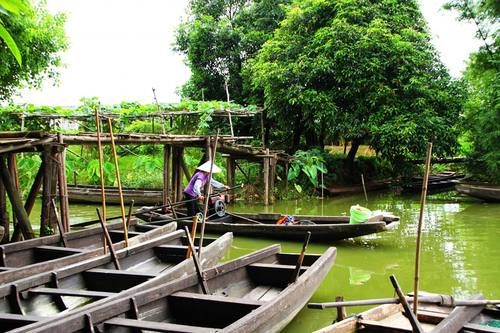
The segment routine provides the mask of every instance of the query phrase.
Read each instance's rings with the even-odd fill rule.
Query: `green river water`
[[[388,211],[400,216],[401,222],[397,230],[329,244],[309,244],[308,253],[323,253],[328,246],[337,247],[337,258],[334,266],[312,298],[310,302],[322,302],[333,301],[338,294],[349,300],[392,297],[394,293],[389,278],[389,274],[395,274],[403,290],[409,292],[413,287],[416,233],[419,210],[419,195],[396,195],[387,192],[369,193],[369,203],[361,195],[322,199],[312,198],[290,201],[282,201],[267,207],[257,204],[237,203],[228,208],[235,212],[277,212],[289,214],[334,215],[348,214],[351,205],[360,204],[372,210]],[[454,191],[428,196],[423,233],[420,282],[421,290],[463,296],[481,293],[487,298],[500,299],[500,285],[498,281],[500,274],[500,204],[485,203],[459,196]],[[331,323],[335,316],[335,310],[310,310],[305,307],[283,332],[289,333],[313,331]],[[236,237],[227,260],[231,259],[275,243],[281,243],[282,251],[297,252],[301,250],[301,243],[274,240]],[[95,218],[95,206],[71,205],[72,223]],[[108,207],[108,216],[119,214],[119,207]],[[348,308],[348,313],[354,313],[367,308]]]

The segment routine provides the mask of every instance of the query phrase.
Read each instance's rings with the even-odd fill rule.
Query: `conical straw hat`
[[[203,171],[209,173],[210,171],[211,163],[212,165],[211,161],[208,161],[197,167],[197,170]],[[218,173],[222,171],[219,167],[214,164],[213,165],[212,173]]]

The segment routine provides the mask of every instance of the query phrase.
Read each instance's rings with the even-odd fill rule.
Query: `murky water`
[[[323,199],[306,199],[299,201],[280,202],[267,208],[259,205],[237,204],[231,208],[235,211],[263,211],[293,214],[338,215],[348,213],[350,206],[357,203],[373,210],[389,211],[401,217],[401,224],[397,230],[330,244],[310,244],[308,253],[322,253],[329,245],[337,247],[337,257],[335,265],[313,297],[310,302],[320,302],[335,301],[335,296],[340,295],[349,300],[391,297],[395,295],[388,277],[394,273],[404,291],[411,291],[413,287],[415,256],[416,231],[419,211],[419,195],[396,195],[386,193],[369,193],[369,203],[365,202],[364,196],[352,196]],[[426,208],[421,260],[420,289],[433,292],[448,293],[459,296],[481,293],[487,298],[494,299],[500,298],[500,284],[498,280],[500,276],[500,204],[485,203],[457,195],[453,192],[428,196]],[[283,332],[309,332],[330,324],[336,315],[336,310],[312,310],[304,308]],[[271,240],[260,240],[236,237],[231,257],[235,257],[276,242]],[[283,251],[300,251],[302,244],[291,242],[281,242]],[[348,308],[348,313],[355,313],[367,308]]]
[[[310,244],[308,253],[323,253],[328,246],[337,246],[337,257],[335,265],[311,300],[317,302],[333,301],[338,294],[350,300],[359,299],[392,297],[394,293],[389,280],[389,274],[395,274],[404,291],[411,291],[413,283],[416,229],[419,210],[419,195],[395,195],[386,192],[369,193],[369,200],[367,204],[363,196],[351,196],[321,199],[309,198],[298,201],[282,201],[270,207],[255,204],[237,203],[228,209],[237,212],[277,212],[291,214],[336,215],[347,214],[351,205],[358,203],[373,210],[389,211],[401,217],[401,224],[397,230],[329,244]],[[487,298],[500,299],[500,259],[500,204],[490,204],[459,196],[451,192],[427,197],[423,238],[420,285],[422,290],[463,296],[481,293]],[[335,316],[335,310],[311,310],[304,308],[283,332],[309,332],[331,323]],[[300,243],[261,239],[236,237],[229,258],[235,258],[274,243],[281,243],[283,251],[298,252],[302,248]],[[94,205],[72,205],[71,210],[72,223],[96,218]],[[119,206],[109,206],[108,216],[119,215]],[[348,308],[350,314],[367,308]]]

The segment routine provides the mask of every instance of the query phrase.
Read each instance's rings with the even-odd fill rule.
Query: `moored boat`
[[[99,255],[103,253],[103,233],[101,228],[97,227],[64,234],[66,247],[60,235],[47,236],[8,244],[0,245],[0,284],[6,283],[32,275],[66,266]],[[169,224],[156,228],[137,224],[137,219],[132,219],[128,233],[129,241],[129,246],[141,243],[155,237],[172,232],[176,229],[175,223]],[[124,235],[121,222],[107,225],[115,249],[120,249],[125,247]]]
[[[218,233],[231,232],[236,235],[256,237],[261,237],[277,239],[298,240],[302,240],[307,231],[311,231],[311,241],[319,241],[324,242],[335,241],[377,233],[389,230],[396,228],[399,223],[399,217],[390,215],[380,216],[363,223],[355,224],[349,223],[349,216],[319,216],[299,215],[293,216],[296,223],[285,225],[276,223],[283,215],[272,213],[259,213],[255,214],[245,213],[234,213],[226,212],[226,216],[209,219],[205,225],[205,231],[212,233]],[[168,214],[159,215],[139,214],[137,216],[149,222],[150,225],[166,223],[173,218]],[[191,219],[181,220],[177,220],[179,229],[192,224]]]
[[[292,282],[299,254],[280,253],[280,245],[274,245],[204,271],[207,292],[203,294],[199,277],[195,274],[125,297],[92,308],[85,312],[67,316],[50,322],[42,327],[33,329],[29,332],[51,332],[49,333],[90,331],[97,327],[102,332],[132,332],[136,331],[179,332],[277,332],[285,327],[300,310],[318,287],[334,263],[336,252],[336,248],[328,248],[323,255],[305,255],[298,279]]]
[[[130,188],[122,188],[123,197],[126,203],[130,202],[134,199],[135,204],[142,205],[155,205],[163,202],[163,194],[162,189]],[[100,186],[94,185],[73,185],[67,184],[68,200],[75,203],[102,203],[101,189]],[[106,187],[105,191],[107,204],[120,204],[120,199],[118,189],[117,187]]]
[[[24,331],[30,331],[46,322],[54,320],[59,317],[86,311],[101,304],[106,304],[114,299],[133,294],[188,275],[194,272],[193,259],[186,259],[187,241],[183,231],[177,231],[116,252],[116,256],[119,260],[120,270],[116,269],[111,255],[104,255],[65,267],[55,271],[43,273],[0,286],[0,314],[1,330],[21,329],[30,324]],[[228,233],[218,238],[205,238],[200,266],[206,269],[215,266],[232,244],[232,235]]]
[[[494,185],[486,183],[458,183],[455,187],[457,192],[470,196],[481,199],[485,201],[500,202],[500,185]]]
[[[417,316],[420,325],[424,332],[448,333],[453,332],[481,332],[496,333],[500,332],[500,312],[499,308],[487,307],[483,305],[475,306],[448,306],[433,304],[419,304]],[[318,330],[314,333],[343,333],[366,332],[378,332],[382,333],[389,332],[411,333],[413,330],[409,320],[405,315],[401,304],[384,304],[338,322]],[[481,299],[481,296],[475,296],[474,299]]]

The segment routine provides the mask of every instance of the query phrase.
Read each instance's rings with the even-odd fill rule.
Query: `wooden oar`
[[[130,226],[130,223],[132,215],[132,211],[134,206],[135,201],[133,200],[132,199],[129,207],[129,208],[127,220],[127,230]]]
[[[290,281],[290,283],[295,283],[299,276],[306,250],[310,239],[311,233],[310,231],[307,231],[305,239],[303,244],[302,249],[297,261],[296,265],[295,270]]]
[[[186,236],[188,240],[188,247],[191,251],[193,254],[193,260],[198,278],[199,281],[203,292],[205,294],[209,294],[209,289],[200,264],[198,260],[198,255],[197,257],[195,247],[187,226],[184,229]],[[200,242],[199,249],[201,249],[201,244]]]
[[[97,215],[98,215],[101,226],[102,227],[104,236],[108,246],[110,250],[111,256],[113,260],[115,268],[118,270],[121,270],[118,258],[115,251],[108,231],[106,225],[103,220],[100,213],[99,208],[96,208]],[[106,242],[103,243],[106,245]]]
[[[431,296],[420,296],[417,301],[422,304],[434,304],[447,307],[462,306],[494,305],[500,304],[500,300],[454,300],[452,296],[448,295],[435,295]],[[356,306],[378,305],[387,304],[400,304],[400,298],[380,298],[378,299],[344,301],[340,301],[320,303],[309,303],[307,308],[316,309],[324,309],[333,308],[341,306],[343,307]],[[412,297],[405,297],[408,303],[414,303],[414,298]]]
[[[264,224],[264,223],[248,218],[237,214],[228,212],[226,210],[226,214],[246,221],[251,223],[258,224]]]
[[[413,332],[418,333],[424,333],[424,331],[419,322],[416,316],[416,313],[412,312],[408,302],[407,302],[403,292],[400,287],[395,276],[394,275],[390,275],[390,280],[394,288],[403,307],[405,313],[410,322],[411,325],[413,329]]]
[[[197,226],[198,222],[198,214],[195,214],[193,217],[193,221],[191,231],[191,235],[192,239],[195,239]],[[189,247],[187,253],[186,258],[190,258],[191,257],[192,251],[191,247]]]

